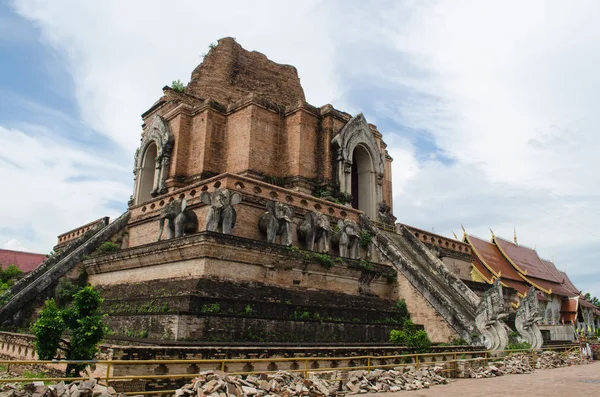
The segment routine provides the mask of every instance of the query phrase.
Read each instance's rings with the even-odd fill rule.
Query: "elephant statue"
[[[242,195],[237,192],[232,192],[224,188],[217,189],[211,193],[204,191],[201,195],[201,201],[209,206],[206,219],[206,231],[218,232],[220,229],[223,234],[231,234],[236,222],[236,212],[233,206],[240,203],[242,200]]]
[[[314,244],[317,243],[317,252],[326,253],[329,251],[329,234],[331,230],[329,219],[325,215],[320,212],[315,212],[307,211],[305,214],[305,219],[301,221],[297,228],[297,232],[299,240],[304,242],[306,250],[314,250]]]
[[[170,239],[180,237],[185,234],[196,233],[198,226],[198,220],[196,214],[191,209],[187,208],[187,201],[184,199],[177,199],[165,205],[161,212],[159,222],[160,227],[159,230],[158,241],[160,241],[163,233],[165,220],[167,220],[167,239]]]
[[[345,219],[343,220],[339,219],[337,225],[339,230],[333,235],[332,242],[339,247],[339,253],[341,257],[347,257],[351,259],[360,259],[360,249],[359,251],[361,235],[361,230],[358,224],[354,221],[350,219]]]
[[[258,227],[261,233],[266,234],[268,243],[275,243],[276,236],[280,235],[280,243],[285,246],[290,246],[292,243],[292,230],[293,218],[295,214],[295,209],[291,206],[281,202],[272,201],[268,201],[266,205],[267,211],[259,217]]]

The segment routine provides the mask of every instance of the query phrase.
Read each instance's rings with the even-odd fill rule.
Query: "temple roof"
[[[46,255],[42,254],[32,253],[17,251],[2,249],[0,249],[0,264],[3,269],[10,265],[16,265],[19,269],[25,273],[27,273],[33,270],[41,264],[46,257]]]
[[[508,279],[519,282],[523,282],[522,278],[520,278],[516,270],[511,265],[502,255],[495,245],[489,242],[475,236],[469,235],[466,240],[471,244],[474,253],[481,261],[484,266],[486,265],[493,271],[495,276],[503,279]],[[527,287],[526,290],[530,288]]]
[[[551,268],[540,259],[537,253],[534,249],[516,244],[504,239],[494,237],[494,241],[502,253],[518,272],[524,275],[538,279],[544,280],[555,283],[562,283],[562,278],[556,268],[552,264]]]
[[[567,288],[571,290],[576,292],[577,295],[581,293],[582,292],[578,290],[572,282],[566,273],[567,272],[560,271],[559,272],[563,277],[564,283],[566,287]]]

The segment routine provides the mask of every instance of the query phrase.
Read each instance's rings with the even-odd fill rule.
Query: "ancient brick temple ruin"
[[[165,340],[299,342],[388,342],[390,330],[403,326],[397,303],[404,298],[413,321],[423,326],[435,343],[459,337],[497,350],[506,346],[510,332],[504,320],[512,310],[523,306],[515,321],[523,337],[535,344],[542,341],[535,326],[538,304],[533,289],[512,294],[514,285],[497,274],[474,278],[473,268],[482,273],[477,253],[481,249],[468,239],[464,242],[434,237],[440,244],[437,248],[416,229],[395,223],[392,207],[391,161],[381,134],[362,114],[351,115],[328,105],[317,107],[307,104],[296,68],[271,62],[265,55],[243,49],[233,38],[223,38],[206,56],[183,91],[164,86],[163,95],[143,115],[141,142],[135,156],[133,193],[127,212],[111,223],[106,217],[60,235],[56,254],[14,287],[0,311],[0,321],[17,321],[35,297],[49,295],[60,278],[73,277],[83,268],[104,297],[108,323],[115,334]],[[107,240],[119,249],[111,253],[105,249]]]

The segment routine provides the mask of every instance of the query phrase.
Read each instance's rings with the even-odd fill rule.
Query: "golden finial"
[[[518,244],[518,242],[516,232],[516,227],[514,227],[514,242],[517,246]]]
[[[452,231],[453,234],[456,240],[460,240],[459,239],[454,231]]]
[[[491,227],[489,227],[489,229],[492,235],[492,239],[496,238],[495,237],[495,235]]]

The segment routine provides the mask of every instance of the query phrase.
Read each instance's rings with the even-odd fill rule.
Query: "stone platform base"
[[[107,321],[113,333],[118,335],[156,339],[226,342],[230,341],[383,343],[388,342],[390,330],[401,328],[402,320],[396,307],[398,296],[395,270],[389,265],[331,258],[331,263],[323,264],[310,252],[218,233],[203,232],[193,235],[132,248],[113,254],[87,260],[85,264],[90,282],[98,288],[105,301],[105,309],[109,316]]]

